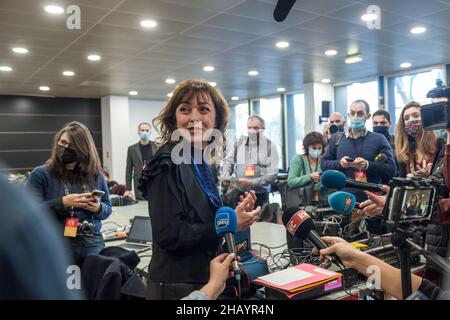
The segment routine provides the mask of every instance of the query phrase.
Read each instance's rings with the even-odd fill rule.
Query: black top
[[[153,239],[151,262],[149,266],[149,277],[150,281],[173,283],[206,283],[209,278],[209,261],[216,256],[219,244],[214,225],[215,213],[211,206],[208,198],[197,181],[195,169],[192,164],[174,164],[171,159],[171,152],[175,144],[167,143],[160,148],[142,174],[142,182],[140,189],[149,199],[149,214],[151,218]]]
[[[149,143],[145,145],[144,145],[141,143],[139,143],[142,158],[144,165],[150,162],[151,158],[153,157],[153,153],[151,144]]]

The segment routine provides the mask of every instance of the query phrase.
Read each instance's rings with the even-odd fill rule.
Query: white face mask
[[[322,150],[318,150],[312,149],[310,147],[309,152],[309,154],[311,157],[316,159],[320,157],[322,153]]]

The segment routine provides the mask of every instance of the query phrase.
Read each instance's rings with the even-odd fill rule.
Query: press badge
[[[76,237],[77,235],[77,228],[79,219],[77,218],[67,218],[66,220],[64,232],[64,236],[67,237]]]
[[[255,165],[246,165],[245,168],[245,176],[255,176]]]
[[[355,171],[355,180],[361,182],[368,182],[367,179],[366,172],[364,171]]]

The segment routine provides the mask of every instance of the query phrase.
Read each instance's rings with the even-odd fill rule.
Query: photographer
[[[354,269],[367,277],[371,276],[372,272],[368,272],[375,266],[379,268],[380,272],[380,284],[385,293],[398,299],[407,299],[402,296],[402,288],[401,271],[379,259],[363,252],[357,249],[343,239],[336,237],[323,237],[322,240],[330,247],[320,250],[321,259],[325,260],[327,256],[334,254],[338,256],[346,267]],[[414,274],[411,274],[411,282],[412,292],[419,291],[429,299],[436,300],[446,300],[450,299],[450,291],[443,291],[428,281]],[[319,252],[316,248],[312,252]]]
[[[70,247],[66,248],[73,256],[76,263],[81,266],[84,259],[87,255],[99,253],[105,246],[101,232],[101,221],[109,217],[112,211],[109,199],[109,194],[105,179],[101,169],[100,160],[91,135],[87,127],[78,122],[70,122],[55,135],[51,155],[44,165],[36,168],[30,174],[28,185],[38,201],[47,206],[57,219],[60,226],[59,230],[61,237],[65,236],[70,242]],[[93,189],[104,192],[101,197],[92,193]],[[76,227],[81,224],[82,228]]]

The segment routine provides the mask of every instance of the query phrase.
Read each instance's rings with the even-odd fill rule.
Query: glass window
[[[235,116],[234,122],[235,136],[238,140],[242,135],[247,135],[247,120],[249,116],[249,112],[248,103],[242,103],[234,106]]]

